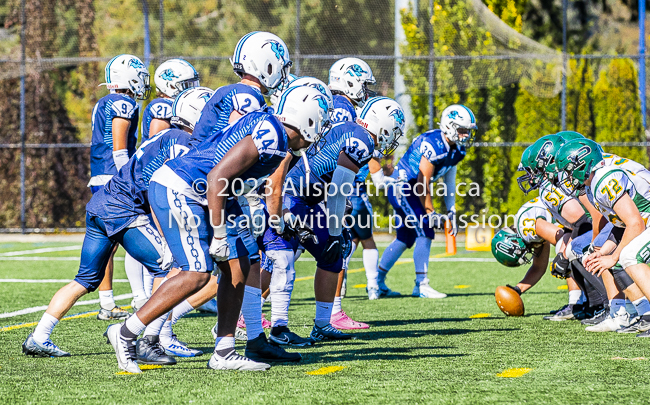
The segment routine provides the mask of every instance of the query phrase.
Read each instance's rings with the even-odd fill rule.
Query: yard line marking
[[[610,359],[613,360],[626,360],[637,361],[642,360],[646,360],[648,359],[644,357],[630,358],[614,357]]]
[[[487,318],[491,316],[491,314],[489,313],[478,313],[473,315],[472,315],[468,318],[474,319],[483,318]]]
[[[457,285],[453,287],[456,289],[463,289],[471,287],[471,285]]]
[[[42,306],[34,307],[12,312],[0,314],[0,319],[4,318],[8,318],[32,313],[46,310],[48,305]],[[74,304],[74,306],[97,304],[101,301],[98,299],[82,301],[80,301]],[[133,294],[132,293],[119,295],[114,297],[114,300],[122,300],[132,298]]]
[[[319,369],[312,371],[306,372],[306,374],[311,375],[325,375],[333,373],[342,370],[347,367],[341,366],[330,366],[326,367],[323,367]]]
[[[496,374],[497,377],[508,378],[517,378],[522,376],[528,373],[533,370],[530,368],[514,368],[506,370],[498,374]]]
[[[29,250],[15,251],[0,253],[0,257],[5,257],[20,256],[30,254],[47,253],[65,251],[80,250],[82,247],[82,245],[73,245],[71,246],[45,248],[33,249]]]
[[[140,370],[151,370],[158,369],[162,368],[162,365],[139,365]],[[131,375],[140,374],[138,373],[132,373],[125,371],[115,372],[116,375]]]
[[[0,279],[0,283],[68,283],[74,281],[71,279]],[[129,283],[128,279],[113,279],[113,283]]]
[[[559,290],[568,290],[568,285],[561,285],[556,288]]]
[[[358,289],[365,288],[367,287],[367,284],[357,284],[352,287]]]

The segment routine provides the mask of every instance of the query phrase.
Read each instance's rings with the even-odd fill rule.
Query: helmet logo
[[[145,67],[143,63],[140,60],[133,58],[129,60],[129,66],[134,68],[137,69],[144,69]]]
[[[354,64],[349,67],[346,72],[347,73],[354,77],[356,75],[357,77],[361,77],[363,73],[369,73],[362,69],[363,68],[357,64]]]
[[[205,92],[199,96],[201,98],[207,103],[211,97],[211,94],[209,92]]]
[[[395,109],[397,110],[392,111],[390,115],[391,116],[395,119],[396,123],[400,125],[404,124],[405,120],[405,118],[403,112],[399,109]]]
[[[448,114],[448,118],[451,119],[455,119],[460,117],[460,114],[455,109]]]
[[[284,48],[279,42],[275,41],[269,41],[264,45],[269,44],[271,45],[271,49],[274,53],[277,59],[281,61],[284,61],[285,52]]]
[[[538,153],[536,160],[539,168],[544,167],[546,167],[549,163],[550,165],[552,158],[553,160],[553,155],[548,152],[549,149],[552,148],[553,144],[551,141],[546,141],[543,145]]]
[[[320,108],[326,111],[328,111],[328,104],[324,96],[318,96],[316,97],[315,97],[318,102]]]
[[[162,79],[167,81],[171,81],[175,78],[178,78],[179,76],[174,74],[174,71],[171,69],[166,69],[166,70],[162,72],[161,77]]]
[[[517,258],[515,254],[515,247],[509,242],[500,241],[496,243],[496,249],[502,253],[510,257],[515,259]]]
[[[324,87],[321,85],[317,83],[313,83],[315,84],[310,84],[309,87],[312,87],[316,89],[322,94],[325,96],[327,96],[327,93]]]

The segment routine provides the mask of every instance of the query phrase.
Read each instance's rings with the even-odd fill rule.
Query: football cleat
[[[145,336],[136,342],[137,362],[140,364],[163,365],[172,365],[176,364],[175,358],[166,354],[159,340],[159,336]]]
[[[172,335],[172,339],[168,341],[164,340],[161,340],[160,343],[165,353],[170,356],[183,357],[194,357],[203,355],[203,351],[189,348],[185,343],[178,340],[175,335]]]
[[[380,298],[380,295],[379,288],[371,287],[367,289],[368,299],[371,300],[376,300]]]
[[[112,324],[107,329],[103,335],[107,338],[107,343],[111,344],[115,351],[119,368],[127,372],[137,374],[142,373],[136,362],[137,355],[136,350],[135,341],[128,339],[126,339],[122,336],[120,330],[123,324]]]
[[[272,326],[271,321],[270,321],[265,318],[265,314],[262,314],[262,325],[263,329],[270,329]]]
[[[299,347],[310,347],[314,345],[314,340],[310,338],[303,338],[295,333],[290,331],[287,326],[279,326],[271,329],[269,337],[269,341],[273,344],[280,345],[285,345]]]
[[[615,314],[610,311],[610,315],[601,322],[595,325],[588,326],[585,330],[591,332],[613,332],[628,326],[632,323],[634,323],[630,321],[636,321],[636,317],[633,315],[628,313],[625,307],[623,305]]]
[[[37,357],[67,357],[71,356],[70,353],[64,351],[60,349],[49,339],[42,344],[34,340],[33,335],[34,334],[30,334],[22,344],[22,350],[23,354],[30,356]]]
[[[650,330],[650,313],[642,316],[635,322],[626,327],[617,330],[618,333],[636,333],[645,332]]]
[[[575,313],[574,315],[575,310],[578,310],[577,305],[568,304],[552,315],[544,316],[543,319],[553,321],[562,321],[575,319]]]
[[[389,288],[386,286],[385,282],[380,281],[378,282],[379,296],[381,298],[389,298],[402,296],[399,292],[393,291]]]
[[[336,329],[330,324],[323,327],[318,327],[315,323],[310,334],[310,338],[317,342],[319,341],[332,340],[348,340],[353,338],[353,335],[344,333]]]
[[[552,310],[548,313],[552,315],[553,315],[563,310],[569,305],[571,304],[566,304],[560,308],[556,310]],[[544,319],[546,319],[545,317]]]
[[[352,320],[343,310],[339,312],[331,315],[330,324],[335,328],[341,330],[368,329],[369,328],[368,324]]]
[[[234,349],[227,356],[220,356],[214,351],[207,365],[208,368],[216,370],[232,370],[255,371],[263,371],[268,370],[271,366],[268,364],[254,361],[238,354]]]
[[[580,322],[584,325],[594,325],[598,324],[604,320],[609,316],[609,307],[600,307],[596,308],[590,307],[585,311],[589,314],[593,314],[593,316],[589,318],[583,320]]]
[[[198,312],[207,313],[211,313],[218,314],[218,311],[216,298],[214,298],[200,306],[196,309]]]
[[[650,337],[650,330],[649,330],[647,331],[646,331],[642,333],[636,335],[636,337]]]
[[[261,333],[257,338],[247,341],[245,352],[245,356],[253,361],[266,363],[275,362],[299,362],[303,357],[298,353],[287,352],[282,348],[278,346],[270,344],[267,339],[265,334]]]
[[[265,318],[265,314],[262,314],[262,317],[261,321],[263,329],[270,329],[272,326],[271,322]],[[246,324],[244,318],[242,314],[241,313],[237,324],[237,328],[245,329],[246,328]]]
[[[238,327],[237,326],[235,333],[235,340],[242,341],[247,341],[247,335],[246,331]],[[216,340],[218,335],[217,334],[218,323],[212,328],[211,332],[214,339]]]
[[[246,324],[243,315],[240,313],[237,324],[237,328],[246,328]]]
[[[430,287],[428,278],[425,278],[422,282],[418,283],[416,282],[414,289],[413,288],[412,296],[416,297],[434,299],[439,299],[447,297],[447,295],[443,293],[437,291]]]
[[[105,308],[100,308],[97,318],[99,320],[119,320],[129,318],[130,314],[127,310],[116,305],[113,309],[109,310],[103,309]]]

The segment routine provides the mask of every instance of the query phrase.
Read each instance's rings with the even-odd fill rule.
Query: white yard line
[[[55,252],[79,250],[83,247],[80,245],[73,245],[69,246],[46,248],[33,249],[29,250],[15,251],[0,253],[0,257],[6,257],[21,256],[31,254],[48,253]]]
[[[0,261],[74,261],[79,262],[81,257],[0,257]],[[114,261],[124,261],[124,257],[114,257]]]
[[[13,317],[28,314],[46,310],[48,305],[43,306],[28,308],[17,311],[6,313],[0,314],[0,319]],[[80,301],[74,304],[74,306],[89,305],[95,304],[99,304],[100,300],[95,298],[94,300]],[[114,297],[115,301],[128,299],[134,296],[131,294],[123,294]]]
[[[0,283],[68,283],[74,280],[64,279],[0,279]],[[130,282],[126,279],[113,279],[113,283],[127,283]]]

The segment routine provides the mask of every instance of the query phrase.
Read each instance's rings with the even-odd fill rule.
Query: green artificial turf
[[[554,322],[542,321],[542,316],[566,303],[567,293],[557,288],[564,283],[548,275],[524,297],[526,317],[506,318],[497,308],[493,295],[496,286],[519,281],[525,269],[507,269],[494,262],[431,262],[429,276],[433,287],[450,295],[444,300],[428,300],[405,297],[368,302],[364,288],[353,288],[366,282],[364,271],[349,273],[347,297],[343,301],[343,308],[353,319],[370,323],[371,329],[356,332],[357,339],[340,343],[322,343],[311,349],[298,349],[304,359],[297,365],[276,365],[266,372],[218,372],[205,368],[214,344],[209,331],[217,318],[192,312],[174,328],[180,339],[208,353],[195,359],[180,359],[176,366],[146,371],[140,375],[119,375],[115,354],[102,336],[108,323],[90,317],[61,321],[51,338],[59,347],[72,353],[72,358],[32,358],[21,355],[21,343],[34,327],[0,332],[0,403],[78,403],[261,404],[406,403],[410,404],[437,403],[648,403],[650,376],[650,340],[613,333],[587,333],[578,321]],[[74,261],[0,261],[0,279],[73,279],[78,263]],[[0,283],[0,313],[46,304],[61,284]],[[305,337],[310,332],[314,313],[313,279],[296,281],[290,314],[290,329]],[[407,295],[413,289],[414,271],[412,262],[398,265],[389,273],[388,286]],[[76,244],[0,244],[0,252],[56,246],[72,246]],[[43,311],[0,320],[0,327],[39,320]],[[315,262],[302,261],[297,264],[298,278],[313,276]],[[531,368],[530,372],[517,378],[500,378],[497,374],[512,368]],[[333,365],[345,368],[327,375],[310,375],[306,373]],[[31,256],[78,257],[79,250],[33,255]],[[468,253],[460,250],[456,258],[475,257],[490,258],[489,253]],[[115,295],[130,292],[127,282],[114,284]],[[115,279],[124,279],[123,261],[116,261]],[[73,307],[71,314],[95,310],[95,305]],[[359,260],[351,263],[351,271],[363,266]],[[470,319],[477,313],[490,313],[486,318]],[[442,254],[442,248],[436,246],[431,255]],[[270,306],[265,304],[264,311],[270,319]],[[98,298],[96,292],[81,300]],[[243,345],[238,342],[237,347],[243,354]],[[118,303],[128,305],[129,299]]]

